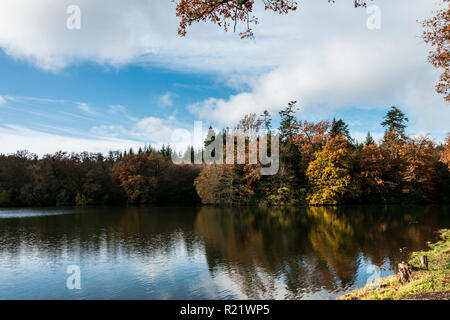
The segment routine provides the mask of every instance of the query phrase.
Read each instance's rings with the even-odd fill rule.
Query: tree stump
[[[427,256],[421,256],[420,259],[420,263],[423,268],[428,269],[428,260]]]
[[[409,282],[411,279],[411,268],[404,262],[400,262],[402,263],[398,264],[398,277],[400,282],[403,283]]]

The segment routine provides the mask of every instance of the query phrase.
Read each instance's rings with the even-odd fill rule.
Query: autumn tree
[[[435,161],[433,157],[434,144],[429,138],[425,137],[410,139],[400,150],[401,164],[399,173],[402,178],[402,193],[420,192],[425,200],[432,201],[435,195],[435,178],[436,173],[435,168]]]
[[[37,162],[37,156],[25,151],[21,151],[9,156],[1,155],[0,158],[0,205],[16,205],[21,203],[18,200],[22,189],[24,185],[29,184],[32,180],[32,176],[29,168]]]
[[[198,200],[194,187],[194,181],[199,172],[198,166],[192,165],[175,165],[167,154],[173,150],[169,147],[165,147],[159,152],[154,151],[149,153],[143,152],[136,154],[129,154],[114,164],[111,173],[113,180],[123,188],[128,198],[133,202],[146,204],[155,203],[178,203],[182,202],[187,203],[192,203]]]
[[[315,152],[320,151],[321,148],[327,143],[330,138],[330,131],[329,133],[330,123],[327,121],[320,121],[316,123],[305,121],[300,121],[292,126],[296,129],[296,134],[292,138],[290,142],[299,148],[303,163],[308,163],[313,160]]]
[[[144,153],[136,154],[130,154],[115,165],[112,171],[113,176],[118,183],[123,187],[127,195],[131,200],[143,203],[151,203],[156,201],[161,177],[165,174],[168,169],[169,163],[161,153],[153,152],[148,155]]]
[[[232,205],[240,203],[238,197],[240,187],[236,185],[238,181],[238,177],[232,165],[220,165],[213,164],[209,165],[206,165],[195,180],[194,184],[198,194],[203,204],[225,204]]]
[[[398,153],[400,149],[405,143],[407,138],[405,134],[405,130],[407,126],[407,123],[409,120],[403,112],[396,107],[394,105],[387,113],[384,118],[384,120],[381,124],[385,129],[384,139],[381,146],[388,152],[390,153],[390,158],[394,171],[398,170],[397,165],[399,160]]]
[[[423,36],[424,41],[429,44],[434,48],[434,51],[430,51],[428,59],[431,64],[436,68],[443,69],[440,79],[436,87],[436,91],[440,94],[445,95],[445,100],[450,102],[450,54],[449,50],[450,34],[450,0],[442,0],[443,8],[437,11],[434,17],[428,19],[423,22],[424,31]]]
[[[264,193],[267,199],[276,199],[280,197],[280,191],[284,198],[287,193],[291,199],[297,197],[295,195],[304,183],[304,179],[301,167],[301,157],[298,149],[292,142],[292,138],[296,136],[297,130],[295,126],[297,122],[296,114],[300,108],[297,105],[297,101],[290,101],[286,107],[279,112],[280,120],[280,125],[278,130],[280,138],[280,165],[278,173],[272,177],[264,177],[265,181],[270,180],[270,185],[266,185],[264,189]]]
[[[180,22],[178,31],[179,35],[184,36],[187,34],[187,28],[193,24],[202,21],[208,21],[214,23],[228,31],[231,26],[235,32],[239,22],[245,24],[245,31],[240,32],[241,38],[253,37],[252,25],[258,24],[258,18],[253,15],[254,8],[257,3],[264,7],[264,9],[283,15],[296,10],[298,6],[297,1],[293,0],[201,0],[179,0],[176,9],[176,15],[180,18]],[[355,7],[366,6],[366,0],[354,0]],[[335,0],[328,0],[332,4]]]
[[[315,153],[315,160],[310,163],[306,173],[312,190],[308,196],[308,200],[311,205],[335,205],[341,203],[348,194],[354,188],[353,184],[353,179],[351,175],[352,167],[351,146],[347,140],[341,136],[337,136],[329,141],[322,150]]]
[[[440,157],[439,161],[448,166],[449,172],[450,170],[450,134],[448,134],[446,138],[444,146],[443,145],[444,150],[440,152]]]
[[[382,148],[373,143],[367,143],[358,154],[356,163],[359,169],[359,177],[362,193],[366,198],[366,200],[377,200],[381,195],[385,194],[389,191],[393,184],[387,180],[386,173],[390,171],[390,163],[386,157],[386,155]]]
[[[213,164],[206,165],[198,177],[195,181],[195,185],[197,192],[203,203],[214,204],[227,204],[231,205],[244,204],[256,195],[256,189],[261,178],[261,164],[251,161],[251,156],[258,157],[257,150],[249,147],[252,145],[258,149],[259,142],[258,138],[264,121],[255,114],[248,114],[243,117],[232,131],[225,131],[223,137],[224,141],[223,148],[224,164],[219,165]],[[210,127],[205,140],[205,147],[209,146],[220,136]],[[228,154],[227,146],[231,146],[232,155]],[[232,162],[228,157],[233,157]],[[239,146],[238,142],[244,144]]]
[[[438,160],[436,166],[436,178],[437,192],[439,195],[439,201],[450,202],[450,132],[446,137],[444,145],[439,146],[436,150],[436,159]]]

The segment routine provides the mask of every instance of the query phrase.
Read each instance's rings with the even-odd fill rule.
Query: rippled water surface
[[[381,207],[318,208],[279,210],[161,207],[132,208],[44,209],[23,210],[19,209],[0,210],[0,299],[279,299],[333,299],[346,292],[362,286],[377,276],[384,276],[394,273],[393,266],[405,258],[409,252],[426,248],[426,242],[437,240],[437,229],[450,227],[450,206]],[[69,290],[66,286],[69,265],[78,265],[81,271],[81,290]]]

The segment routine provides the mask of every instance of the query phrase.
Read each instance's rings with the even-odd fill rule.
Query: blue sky
[[[0,154],[26,149],[39,154],[61,150],[70,152],[120,150],[149,143],[158,146],[170,142],[171,133],[178,128],[191,129],[195,120],[202,120],[205,127],[211,124],[217,128],[232,126],[246,113],[260,113],[267,108],[274,116],[274,125],[278,124],[277,113],[291,100],[299,100],[298,118],[313,121],[342,117],[349,125],[352,133],[360,141],[369,130],[378,138],[382,136],[381,119],[390,105],[395,105],[406,112],[410,119],[410,133],[428,134],[439,142],[449,130],[450,108],[433,89],[440,73],[425,61],[429,48],[420,40],[421,27],[416,21],[429,16],[436,7],[436,1],[406,0],[393,1],[384,0],[374,1],[381,13],[381,30],[368,30],[366,23],[370,14],[364,9],[355,10],[350,3],[329,4],[311,0],[302,2],[298,12],[282,17],[263,11],[257,11],[261,23],[255,28],[256,37],[252,40],[240,40],[238,34],[225,33],[214,25],[199,24],[192,27],[185,39],[176,34],[177,22],[172,1],[143,0],[96,2],[86,0],[68,1],[43,0],[32,2],[21,0],[4,0],[0,5]],[[80,30],[68,30],[65,24],[68,16],[65,10],[69,4],[78,4],[82,14]]]
[[[154,67],[126,66],[119,69],[107,68],[94,64],[83,64],[79,66],[72,66],[58,73],[48,72],[36,68],[28,63],[14,60],[4,54],[0,54],[0,63],[1,72],[0,79],[1,94],[7,102],[0,110],[3,122],[22,124],[35,127],[43,124],[65,126],[82,131],[89,131],[92,125],[114,125],[127,124],[135,118],[139,119],[151,116],[166,118],[176,116],[179,121],[192,122],[194,117],[191,113],[181,112],[186,105],[205,99],[212,95],[224,98],[235,91],[216,83],[214,75],[176,72]],[[58,123],[51,119],[57,116],[61,116]],[[86,121],[81,123],[76,120],[82,118]]]

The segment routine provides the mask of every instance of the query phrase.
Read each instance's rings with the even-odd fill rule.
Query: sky
[[[194,121],[202,121],[205,131],[210,124],[215,128],[233,127],[247,113],[261,114],[266,108],[273,115],[275,127],[279,123],[278,112],[292,100],[298,100],[297,119],[313,121],[341,118],[348,123],[353,136],[361,142],[369,130],[376,139],[382,138],[383,130],[379,123],[392,104],[404,111],[410,120],[407,132],[411,134],[429,135],[438,143],[450,130],[450,107],[435,91],[440,72],[427,62],[429,48],[421,39],[422,28],[418,21],[430,17],[439,4],[438,0],[374,0],[373,4],[379,8],[380,29],[368,28],[367,22],[375,13],[364,8],[353,9],[352,0],[343,0],[331,5],[326,1],[302,0],[297,11],[284,16],[264,11],[260,3],[256,3],[256,13],[260,23],[254,28],[255,38],[241,40],[238,33],[224,31],[213,24],[201,23],[191,26],[185,38],[177,35],[178,19],[175,15],[175,3],[169,0],[92,0],[1,0],[0,5],[0,153],[6,154],[25,149],[40,155],[61,151],[69,152],[123,150],[150,144],[157,147],[171,142],[171,136],[175,129],[193,130]],[[80,29],[67,29],[67,20],[71,17],[66,8],[76,4],[80,9]]]

